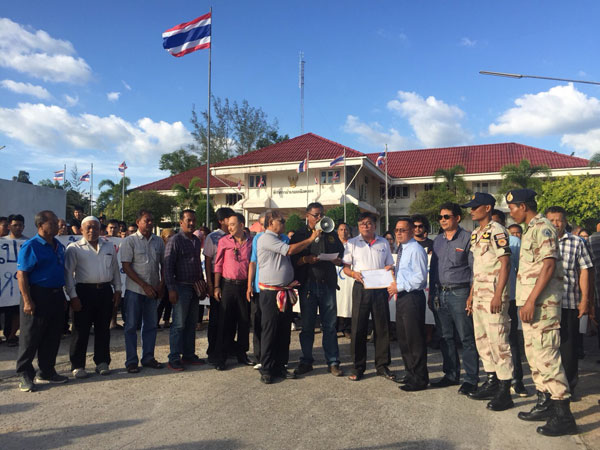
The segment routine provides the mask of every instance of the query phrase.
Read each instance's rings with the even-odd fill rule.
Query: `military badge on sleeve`
[[[494,239],[496,243],[496,245],[500,248],[504,248],[508,247],[509,243],[508,242],[508,236],[503,232],[494,235]]]

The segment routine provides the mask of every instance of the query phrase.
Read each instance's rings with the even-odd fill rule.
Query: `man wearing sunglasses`
[[[438,381],[430,383],[432,387],[445,387],[459,384],[461,369],[457,345],[454,338],[455,328],[462,343],[462,361],[465,372],[465,380],[458,390],[460,394],[466,395],[477,390],[479,366],[479,356],[476,348],[472,318],[467,315],[466,302],[471,288],[472,262],[470,255],[470,233],[459,226],[462,212],[459,204],[448,202],[440,206],[439,224],[442,231],[434,240],[430,271],[430,288],[429,307],[434,312],[436,325],[441,331],[442,338],[440,346],[442,352],[444,377]]]
[[[428,218],[421,214],[416,214],[411,217],[414,225],[414,238],[425,250],[428,255],[432,252],[433,246],[433,240],[427,237],[430,232],[430,224]]]
[[[304,250],[291,257],[295,272],[295,279],[300,282],[299,292],[302,324],[300,339],[302,354],[299,365],[295,370],[296,375],[302,375],[313,370],[313,357],[314,331],[318,308],[323,329],[322,344],[329,372],[336,376],[343,375],[340,365],[336,326],[337,316],[337,304],[336,299],[337,279],[336,266],[341,264],[344,248],[335,231],[323,233],[321,237]],[[291,244],[303,241],[310,237],[317,224],[324,216],[323,206],[318,202],[308,204],[306,211],[306,225],[297,229],[291,239]],[[331,261],[320,261],[317,255],[338,253],[338,258]]]

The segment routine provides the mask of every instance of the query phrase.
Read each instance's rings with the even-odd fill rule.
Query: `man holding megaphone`
[[[340,365],[336,326],[337,316],[337,305],[336,300],[337,278],[336,265],[341,265],[344,251],[344,247],[334,230],[335,225],[332,219],[325,216],[323,206],[319,203],[315,202],[309,204],[306,209],[306,225],[299,228],[292,237],[290,244],[303,241],[311,236],[313,230],[319,230],[323,232],[314,242],[301,252],[291,257],[295,272],[295,279],[300,282],[299,292],[302,323],[302,330],[300,334],[300,339],[302,354],[299,365],[294,371],[296,375],[302,375],[313,370],[313,357],[314,331],[318,309],[320,314],[323,331],[322,343],[325,356],[330,372],[335,376],[343,375]],[[321,254],[338,254],[334,260],[319,260]]]

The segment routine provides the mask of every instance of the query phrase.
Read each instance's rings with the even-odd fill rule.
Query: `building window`
[[[406,185],[402,186],[388,186],[388,199],[404,199],[410,197],[410,187]],[[385,199],[385,186],[383,185],[380,190],[381,195],[381,199]]]
[[[341,182],[340,178],[341,174],[340,170],[330,170],[326,171],[321,171],[321,175],[320,184],[334,184],[339,183]]]
[[[267,184],[267,176],[264,174],[260,175],[249,175],[249,187],[252,188],[265,187]],[[261,184],[261,179],[262,181],[262,187]]]
[[[476,192],[489,193],[489,183],[487,182],[477,182],[479,183],[474,183],[474,191]]]
[[[359,190],[359,200],[362,201],[367,201],[368,186],[363,184],[364,185],[360,185]]]
[[[238,201],[242,199],[242,196],[239,194],[226,194],[226,204],[229,205],[235,205]]]
[[[429,183],[424,185],[424,189],[425,191],[429,191],[434,189],[434,185],[433,183]]]
[[[352,181],[349,187],[353,189],[356,189],[356,181],[354,178],[357,172],[356,168],[352,166],[348,166],[347,168],[346,166],[346,178],[347,182]]]

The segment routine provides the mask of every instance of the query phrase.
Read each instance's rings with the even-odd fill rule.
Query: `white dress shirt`
[[[121,281],[116,249],[112,243],[99,237],[97,250],[83,238],[78,241],[69,244],[65,253],[65,278],[67,293],[70,298],[77,297],[76,286],[77,283],[111,283],[115,291],[121,291]]]
[[[357,237],[349,239],[345,247],[345,251],[343,259],[343,263],[351,266],[351,269],[358,272],[364,270],[382,269],[390,265],[394,265],[393,257],[390,250],[389,242],[384,238],[377,235],[371,243],[367,243],[360,234]]]

